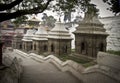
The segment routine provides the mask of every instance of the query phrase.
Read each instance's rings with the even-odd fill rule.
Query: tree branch
[[[29,14],[34,14],[41,13],[46,9],[47,9],[48,6],[52,0],[48,0],[48,2],[43,6],[39,6],[32,9],[19,10],[15,12],[11,13],[0,13],[0,22],[11,19],[21,16]]]
[[[9,4],[0,4],[0,11],[2,11],[10,9],[22,2],[24,0],[16,0],[14,1]]]

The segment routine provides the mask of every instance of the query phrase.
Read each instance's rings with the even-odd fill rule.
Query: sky
[[[108,6],[105,2],[104,4],[102,0],[91,0],[91,3],[95,4],[96,6],[99,10],[99,16],[102,17],[106,17],[113,16],[113,13],[110,11],[106,9],[109,8],[109,4]],[[54,13],[51,11],[45,11],[45,14],[46,12],[49,17],[51,15],[54,16],[58,21],[59,17],[56,13]],[[43,13],[39,14],[38,13],[37,18],[41,20],[42,14]],[[72,13],[72,17],[74,18],[77,14],[76,12],[74,13]],[[63,17],[60,18],[63,20]],[[83,16],[84,16],[84,15],[83,14]]]
[[[100,11],[99,12],[101,17],[104,17],[113,16],[113,13],[105,8],[109,8],[109,4],[108,6],[105,2],[104,4],[102,0],[91,0],[93,4],[94,3]]]

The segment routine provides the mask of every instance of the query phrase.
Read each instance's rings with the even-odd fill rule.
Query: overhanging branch
[[[10,9],[19,4],[24,0],[16,0],[14,1],[9,4],[0,4],[0,11],[2,11]]]
[[[27,10],[29,9],[21,10],[19,10],[15,12],[11,13],[0,13],[0,22],[11,19],[21,16],[29,14],[34,14],[41,13],[46,9],[47,9],[48,6],[52,0],[48,0],[48,2],[43,6],[39,6],[32,9]]]

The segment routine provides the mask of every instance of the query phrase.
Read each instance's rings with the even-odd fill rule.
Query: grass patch
[[[118,51],[108,50],[107,53],[118,55],[120,56],[120,51]]]
[[[71,52],[75,52],[75,49],[71,49]]]
[[[98,64],[96,62],[92,61],[91,62],[83,64],[81,64],[85,67],[87,67],[92,66]]]
[[[83,57],[80,56],[79,58],[77,57],[75,57],[67,55],[63,55],[61,56],[57,56],[60,60],[64,61],[68,60],[72,60],[84,66],[84,67],[88,67],[96,64],[96,62],[95,62],[91,59],[90,59]]]

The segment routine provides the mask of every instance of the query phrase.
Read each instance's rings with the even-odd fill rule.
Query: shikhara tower
[[[47,37],[48,35],[46,30],[45,29],[44,25],[42,23],[39,28],[38,26],[38,32],[37,30],[33,38],[33,51],[38,54],[40,54],[48,51],[48,41]]]
[[[32,51],[33,45],[32,47],[32,42],[34,41],[32,41],[34,30],[30,29],[28,29],[22,40],[23,44],[22,42],[22,49],[27,52]]]
[[[85,15],[84,19],[80,22],[78,28],[77,26],[75,33],[74,31],[75,37],[75,50],[77,54],[79,54],[92,57],[96,57],[99,50],[100,51],[106,51],[106,43],[107,45],[106,41],[106,37],[109,35],[104,31],[106,31],[103,27],[104,25],[98,20],[98,16],[96,15],[92,15],[88,13],[85,13]]]
[[[70,35],[68,30],[65,29],[65,27],[64,23],[57,22],[55,25],[55,27],[49,32],[48,37],[48,52],[51,53],[58,55],[70,54],[71,52],[71,39],[72,41],[71,35]]]

